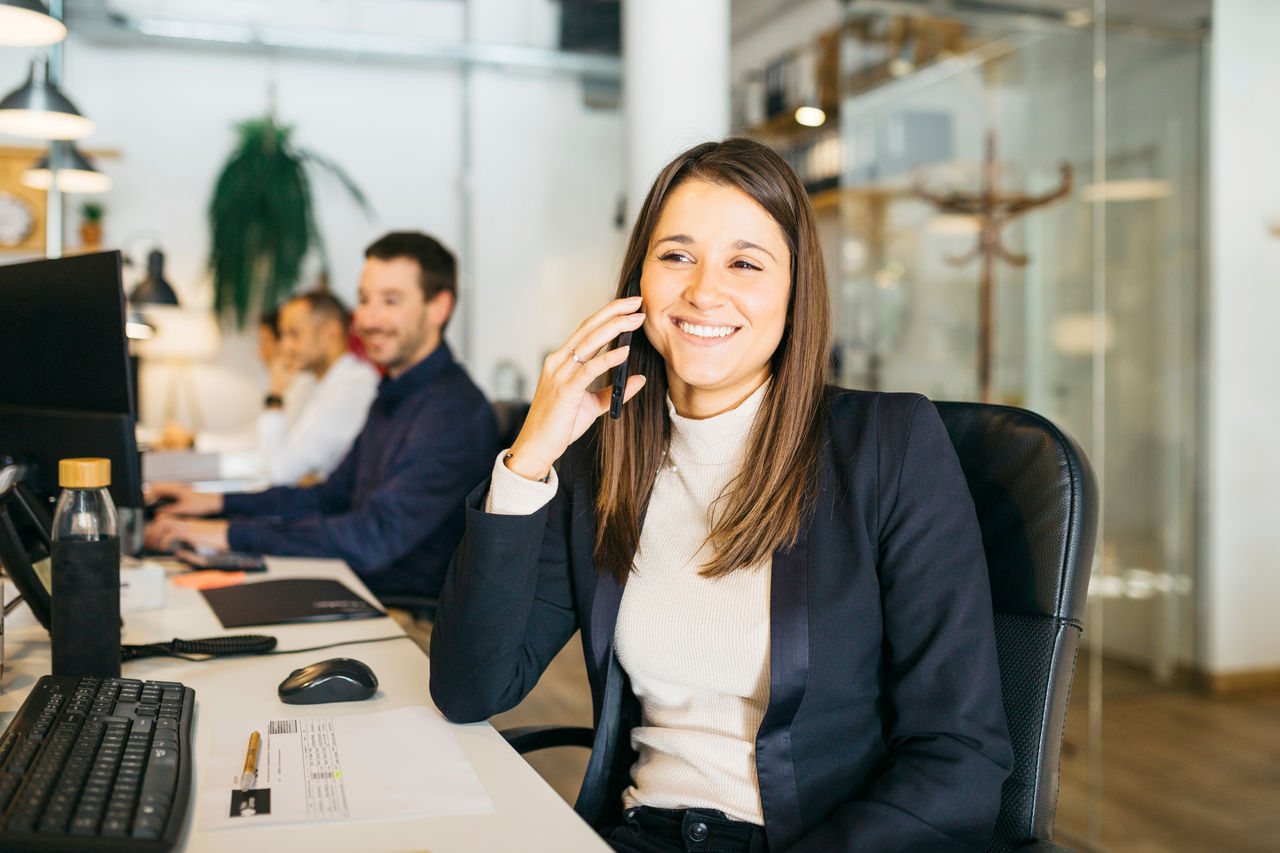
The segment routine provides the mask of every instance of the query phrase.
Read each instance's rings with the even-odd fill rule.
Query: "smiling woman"
[[[753,140],[731,139],[693,147],[664,168],[650,191],[631,235],[615,300],[593,314],[547,359],[524,426],[512,447],[496,458],[490,482],[470,496],[467,532],[450,566],[432,635],[431,691],[438,707],[456,722],[484,719],[518,704],[560,648],[580,629],[597,723],[596,741],[576,808],[620,851],[684,851],[687,841],[730,853],[851,849],[981,851],[992,830],[1012,758],[1003,712],[986,567],[972,501],[951,444],[934,407],[919,395],[847,391],[823,386],[829,327],[826,282],[809,198],[778,154]],[[620,419],[602,419],[611,389],[592,390],[594,381],[627,360],[631,369]],[[603,349],[622,332],[637,331],[630,346]],[[639,270],[640,297],[622,296]]]
[[[600,565],[627,566],[639,540],[639,515],[665,455],[669,421],[666,399],[685,417],[704,418],[735,408],[773,375],[758,422],[748,439],[747,458],[772,460],[774,464],[748,467],[739,474],[739,487],[726,495],[710,536],[718,548],[703,570],[710,575],[757,563],[794,538],[812,501],[829,336],[829,303],[823,259],[808,197],[792,170],[768,147],[742,138],[695,147],[671,163],[657,178],[639,214],[622,269],[642,268],[641,288],[646,312],[644,334],[633,341],[630,372],[646,376],[652,386],[618,422],[602,425],[598,464],[603,477],[596,505],[602,520],[595,553]],[[704,337],[680,327],[707,326],[714,337]]]
[[[689,180],[670,194],[657,225],[656,235],[643,264],[641,292],[646,307],[645,335],[666,363],[669,393],[678,413],[687,417],[709,417],[736,407],[769,377],[771,360],[785,329],[790,288],[790,250],[778,225],[763,208],[738,189],[704,180]]]

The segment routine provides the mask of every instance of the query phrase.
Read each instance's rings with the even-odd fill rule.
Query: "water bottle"
[[[110,482],[110,459],[99,458],[77,458],[59,460],[59,483],[62,489],[54,514],[52,535],[51,600],[52,674],[119,678],[121,671],[120,647],[121,631],[119,590],[120,584],[120,547],[117,512],[108,490]]]

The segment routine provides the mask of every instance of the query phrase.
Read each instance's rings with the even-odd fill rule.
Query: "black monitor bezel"
[[[43,498],[58,495],[57,461],[62,458],[97,455],[112,460],[111,496],[118,507],[143,507],[140,461],[135,439],[136,405],[126,333],[126,304],[121,279],[122,257],[118,250],[0,266],[0,346],[8,372],[0,377],[0,453],[12,455],[32,469],[28,481]]]
[[[110,495],[117,507],[144,508],[141,468],[136,442],[134,421],[130,415],[28,408],[0,405],[0,450],[17,458],[28,469],[23,479],[40,495],[51,498],[59,494],[57,462],[61,458],[95,457],[108,458],[111,463]]]

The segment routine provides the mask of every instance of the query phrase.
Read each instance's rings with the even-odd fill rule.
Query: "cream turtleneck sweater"
[[[625,586],[615,631],[615,649],[643,709],[643,722],[631,732],[632,744],[639,754],[623,802],[665,808],[717,808],[734,819],[763,824],[753,743],[769,699],[769,561],[713,579],[698,574],[712,552],[705,542],[711,528],[711,505],[743,465],[749,431],[769,383],[765,384],[735,409],[700,421],[679,416],[671,406],[672,439],[649,503],[632,572]],[[502,514],[527,514],[537,510],[555,494],[555,480],[545,484],[528,481],[509,471],[498,456],[485,509]]]

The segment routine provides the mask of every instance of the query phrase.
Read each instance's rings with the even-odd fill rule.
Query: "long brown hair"
[[[714,577],[763,562],[777,548],[794,543],[815,500],[816,466],[822,435],[823,388],[829,347],[829,304],[823,259],[809,199],[797,177],[781,157],[762,143],[742,137],[697,145],[677,157],[661,171],[648,194],[631,233],[617,290],[621,297],[630,273],[642,266],[663,207],[671,192],[686,181],[702,180],[739,189],[762,207],[780,227],[791,254],[791,281],[786,328],[771,361],[771,381],[748,438],[746,460],[750,460],[717,501],[710,538],[713,554],[701,574]],[[639,539],[641,514],[648,501],[671,436],[665,362],[640,329],[634,334],[629,359],[631,374],[644,374],[647,386],[625,406],[619,420],[601,419],[596,461],[598,526],[594,553],[597,566],[625,583]]]

